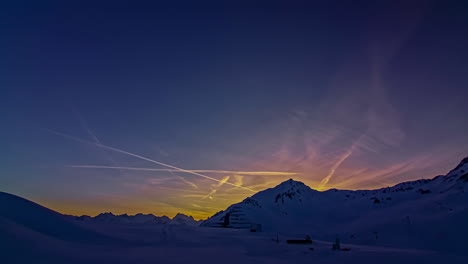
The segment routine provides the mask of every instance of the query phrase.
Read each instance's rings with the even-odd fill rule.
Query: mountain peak
[[[463,166],[463,165],[468,163],[468,156],[463,159],[462,160],[459,165],[459,166]]]
[[[280,203],[278,202],[284,203],[285,201],[293,199],[295,197],[300,200],[302,199],[300,197],[309,192],[313,191],[313,190],[302,182],[293,180],[294,179],[290,179],[288,180],[283,182],[271,189],[275,194],[275,198],[274,199],[275,203]]]
[[[194,220],[192,216],[189,216],[181,213],[177,213],[172,220],[176,219],[177,221],[177,219],[184,220]]]
[[[447,176],[458,176],[466,174],[468,170],[468,157],[465,157],[456,167],[447,174]]]
[[[303,189],[310,189],[310,187],[309,187],[302,182],[294,180],[291,178],[281,183],[272,189],[274,189],[282,191],[292,190]]]
[[[461,160],[461,161],[454,170],[456,170],[463,166],[464,165],[468,163],[468,157],[465,157],[465,158]]]
[[[279,186],[286,185],[292,186],[295,185],[306,185],[303,182],[297,181],[291,178],[279,184],[277,187]]]

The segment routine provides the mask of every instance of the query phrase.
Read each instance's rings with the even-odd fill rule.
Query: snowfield
[[[93,226],[104,234],[115,238],[115,241],[107,243],[85,243],[72,240],[63,240],[41,234],[7,222],[2,219],[1,243],[2,247],[1,254],[2,263],[303,263],[307,262],[318,263],[466,263],[468,257],[423,250],[401,249],[387,247],[367,246],[345,244],[341,245],[352,249],[348,252],[331,250],[331,243],[322,241],[315,241],[309,245],[291,245],[284,243],[287,237],[279,236],[279,244],[276,240],[276,234],[266,233],[251,233],[246,230],[238,229],[223,229],[203,227],[168,225],[127,226],[121,225],[101,226],[97,225]],[[9,231],[5,233],[5,226]]]
[[[233,205],[197,226],[190,217],[180,215],[173,221],[151,215],[119,216],[104,213],[99,217],[74,217],[61,214],[17,196],[0,192],[0,263],[230,263],[439,263],[468,263],[468,198],[467,194],[468,176],[468,159],[464,159],[460,165],[446,175],[429,180],[419,180],[377,190],[356,191],[334,190],[319,192],[311,189],[300,182],[289,180],[276,187],[260,192],[238,204]],[[314,243],[294,245],[285,243],[289,239],[302,239],[309,234]],[[330,250],[337,235],[341,241],[341,248],[349,248],[350,252]],[[261,224],[263,232],[250,232],[251,223]]]

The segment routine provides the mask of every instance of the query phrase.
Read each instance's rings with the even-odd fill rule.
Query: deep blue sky
[[[49,129],[91,141],[98,140],[104,144],[187,169],[216,170],[295,172],[294,178],[303,181],[314,188],[365,188],[382,187],[403,181],[443,174],[468,154],[468,77],[468,9],[463,1],[325,1],[309,4],[285,1],[281,4],[212,4],[165,6],[150,2],[12,1],[0,6],[0,73],[1,107],[0,190],[22,195],[66,213],[95,213],[109,210],[119,213],[147,212],[171,215],[178,211],[204,217],[248,196],[251,192],[184,173],[69,168],[70,165],[97,165],[157,168],[161,166],[71,140],[51,133]],[[258,190],[270,187],[290,177],[285,175],[269,176],[209,173],[211,177]]]

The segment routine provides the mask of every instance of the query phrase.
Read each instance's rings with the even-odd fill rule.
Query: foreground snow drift
[[[331,243],[327,242],[314,240],[313,244],[303,245],[287,245],[286,240],[294,237],[279,236],[279,241],[276,241],[276,234],[266,233],[251,233],[246,230],[208,228],[200,227],[173,225],[145,225],[141,226],[109,225],[100,225],[93,224],[93,228],[99,229],[104,234],[111,236],[120,241],[124,240],[128,243],[99,244],[99,245],[59,239],[32,232],[24,227],[16,226],[14,230],[14,236],[4,237],[5,222],[1,221],[2,249],[9,248],[0,252],[2,263],[217,263],[257,263],[363,263],[466,263],[468,258],[459,256],[429,251],[383,247],[361,246],[343,243],[342,247],[351,248],[348,252],[331,250]],[[12,240],[20,243],[11,244]]]

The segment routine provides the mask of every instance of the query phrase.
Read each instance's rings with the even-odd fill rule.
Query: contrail
[[[54,134],[83,143],[97,146],[106,149],[110,150],[131,156],[144,160],[163,166],[180,171],[193,174],[198,176],[218,182],[222,182],[222,181],[199,173],[187,170],[180,168],[167,164],[147,158],[130,152],[122,150],[99,143],[87,141],[70,135],[55,131],[50,129],[45,129],[48,131]],[[231,185],[234,186],[251,191],[251,192],[255,192],[255,191],[246,187],[226,182],[225,184]]]
[[[99,143],[97,144],[102,144],[102,143],[98,138],[92,131],[85,120],[83,116],[79,113],[77,109],[74,108],[72,109],[79,120],[81,125],[92,138],[93,138],[94,142]],[[198,189],[198,186],[182,177],[174,174],[172,171],[171,174],[175,177],[176,177],[181,181],[191,186],[196,189]],[[117,168],[118,166],[117,162],[103,149],[101,149],[101,150],[111,163]],[[122,174],[122,172],[123,168],[119,168],[120,173]],[[162,150],[158,148],[158,152],[162,152]],[[177,170],[172,170],[175,171]]]
[[[75,115],[78,119],[80,123],[83,128],[90,136],[94,141],[95,142],[99,144],[103,144],[102,143],[99,139],[93,132],[88,125],[85,119],[84,118],[76,108],[72,108],[72,110]],[[102,152],[106,157],[114,166],[118,166],[117,162],[107,153],[105,152],[107,151],[102,150]],[[121,169],[120,172],[121,173],[122,173]]]
[[[213,173],[224,174],[247,175],[252,175],[273,176],[296,175],[298,173],[288,172],[281,172],[259,171],[237,171],[215,170],[189,170],[187,171],[202,173]],[[118,169],[129,170],[150,171],[154,171],[175,172],[179,171],[181,170],[169,169],[146,168],[134,167],[129,167],[109,166],[87,165],[71,165],[67,167],[79,168],[102,169]]]
[[[352,149],[350,149],[334,164],[329,173],[321,182],[318,188],[320,190],[324,188],[334,174],[337,168],[353,153]]]
[[[185,178],[175,174],[171,171],[170,170],[170,174],[174,177],[176,177],[183,182],[189,185],[195,189],[199,189],[197,185],[196,184],[185,179]]]
[[[322,180],[318,188],[320,190],[324,188],[327,183],[328,185],[329,180],[331,179],[335,172],[342,163],[350,156],[361,141],[364,138],[365,134],[363,134],[356,140],[355,140],[348,150],[349,151],[345,152],[343,156],[334,164],[330,170],[329,174],[324,178]]]
[[[83,128],[90,136],[95,142],[101,144],[100,140],[98,138],[91,130],[87,124],[87,123],[84,118],[78,111],[77,109],[73,108],[72,109],[73,113],[75,114],[80,123],[80,124]]]
[[[218,184],[214,184],[212,185],[212,189],[209,194],[205,195],[207,196],[202,197],[202,200],[208,198],[213,199],[212,195],[216,193],[219,187],[220,187],[224,184],[229,180],[230,176],[227,176],[221,180]]]

